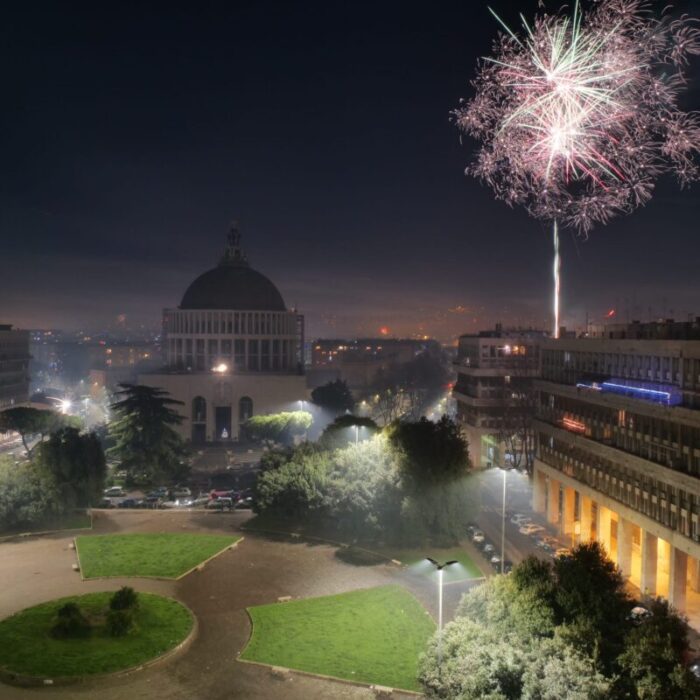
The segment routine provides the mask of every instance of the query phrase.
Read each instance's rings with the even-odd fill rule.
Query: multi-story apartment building
[[[685,611],[689,596],[700,589],[700,359],[700,339],[654,339],[636,328],[632,334],[619,332],[598,338],[546,340],[541,347],[541,378],[535,381],[537,454],[534,465],[534,506],[574,541],[598,539],[631,582],[648,595],[662,595],[680,609]]]
[[[11,325],[5,324],[0,324],[0,410],[29,401],[29,335],[27,331],[13,329]]]
[[[505,331],[498,325],[495,330],[479,332],[475,335],[464,335],[459,338],[457,358],[454,364],[458,376],[453,391],[457,412],[457,419],[470,444],[470,455],[474,466],[481,467],[505,464],[513,450],[514,441],[519,442],[529,439],[520,428],[529,423],[529,414],[532,408],[532,382],[539,372],[539,347],[545,335],[542,331],[525,330]],[[528,445],[517,445],[517,449],[527,449]]]

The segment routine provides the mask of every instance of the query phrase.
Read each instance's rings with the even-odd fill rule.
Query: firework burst
[[[482,143],[467,172],[490,185],[497,197],[510,205],[523,205],[531,216],[555,222],[555,286],[558,290],[558,223],[584,232],[616,215],[630,212],[650,199],[656,179],[663,173],[673,173],[683,186],[699,178],[697,159],[700,148],[700,120],[697,113],[681,112],[676,101],[685,84],[684,72],[690,56],[700,54],[700,33],[691,18],[655,17],[644,0],[599,0],[584,15],[577,1],[571,14],[543,14],[529,23],[522,17],[522,31],[518,36],[496,16],[503,29],[495,41],[493,55],[480,61],[474,82],[475,96],[452,112],[460,129]],[[555,298],[555,334],[558,329],[558,293]]]

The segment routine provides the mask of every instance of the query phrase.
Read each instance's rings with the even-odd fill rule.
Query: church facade
[[[288,310],[278,289],[268,278],[251,267],[240,245],[240,235],[235,226],[229,234],[227,247],[218,265],[195,279],[186,291],[178,308],[164,309],[163,328],[164,368],[158,372],[140,375],[139,383],[160,387],[185,405],[178,408],[184,419],[180,431],[183,437],[197,444],[235,440],[239,437],[241,425],[253,415],[296,409],[307,394],[303,366],[304,320],[296,311]]]

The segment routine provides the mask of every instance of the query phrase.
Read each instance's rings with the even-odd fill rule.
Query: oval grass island
[[[160,657],[177,647],[189,637],[195,624],[194,616],[188,608],[173,599],[149,593],[138,593],[139,606],[134,615],[134,627],[124,636],[111,636],[107,631],[106,618],[112,592],[98,592],[58,599],[28,608],[0,621],[0,669],[3,679],[9,682],[29,683],[46,679],[69,681],[132,669]],[[59,609],[67,603],[76,603],[91,624],[89,635],[79,638],[56,638],[51,632]]]

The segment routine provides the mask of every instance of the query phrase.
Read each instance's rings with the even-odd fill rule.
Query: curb
[[[239,657],[236,662],[248,664],[272,670],[279,670],[311,678],[336,682],[355,687],[367,688],[371,690],[378,687],[378,683],[373,683],[358,681],[317,673],[284,667],[278,665],[244,659]],[[408,695],[415,697],[425,697],[423,693],[399,688],[391,688],[392,692]]]
[[[199,628],[199,622],[193,611],[182,602],[168,596],[158,596],[162,598],[167,598],[176,602],[187,610],[192,620],[192,627],[186,638],[174,647],[157,656],[137,665],[107,673],[92,674],[81,676],[64,676],[53,679],[40,676],[31,676],[13,672],[0,666],[0,680],[6,684],[20,687],[55,686],[61,686],[85,683],[95,680],[103,680],[126,675],[163,663],[175,655],[186,650],[193,642],[198,634]]]
[[[169,577],[146,575],[121,575],[107,576],[85,577],[83,573],[82,565],[80,561],[77,539],[73,537],[74,546],[81,579],[83,581],[90,581],[120,579],[145,579],[167,581],[178,581],[195,571],[202,570],[207,563],[221,555],[228,550],[233,550],[241,542],[245,539],[244,536],[240,536],[236,542],[226,546],[212,555],[208,558],[176,577]],[[96,535],[99,536],[110,536],[108,535]]]

